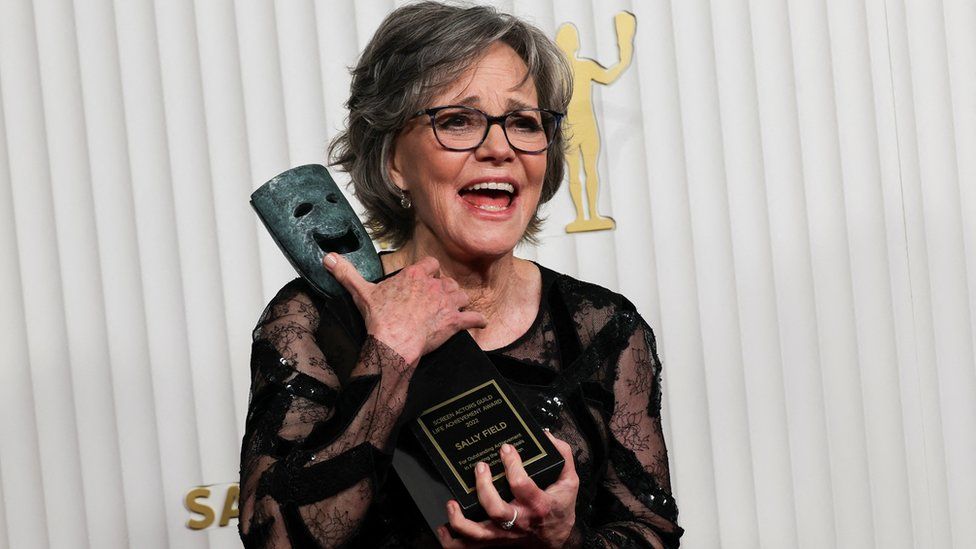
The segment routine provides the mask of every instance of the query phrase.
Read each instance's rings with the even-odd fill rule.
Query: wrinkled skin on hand
[[[570,537],[575,523],[575,507],[579,485],[571,447],[565,442],[556,438],[546,430],[547,434],[563,457],[565,465],[557,481],[544,490],[540,489],[526,472],[517,451],[511,445],[503,444],[500,455],[514,498],[511,502],[504,502],[493,485],[489,468],[480,462],[476,468],[476,486],[479,502],[489,516],[489,521],[475,522],[464,517],[458,504],[453,500],[447,503],[450,530],[444,525],[436,531],[440,543],[446,548],[454,549],[511,545],[552,548],[562,547]],[[512,529],[503,529],[500,525],[512,520],[516,516]]]
[[[326,268],[350,293],[365,322],[367,332],[393,349],[410,365],[416,366],[422,356],[437,348],[460,330],[486,327],[486,319],[481,313],[461,310],[470,302],[468,296],[451,277],[439,277],[440,267],[438,261],[431,257],[425,257],[403,269],[397,274],[378,283],[371,283],[362,278],[354,266],[340,255],[332,253],[322,260]]]

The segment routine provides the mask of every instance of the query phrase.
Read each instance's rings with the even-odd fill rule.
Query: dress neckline
[[[539,269],[541,278],[541,286],[538,306],[536,316],[526,331],[509,343],[500,347],[493,349],[483,349],[485,353],[502,354],[518,346],[538,330],[548,309],[548,295],[557,275],[555,272],[541,265],[534,261],[528,260]]]
[[[531,336],[534,332],[538,330],[548,309],[548,295],[551,288],[558,275],[559,274],[533,260],[528,260],[539,270],[541,279],[541,286],[538,306],[536,316],[526,331],[507,344],[494,349],[482,349],[483,353],[502,354],[518,346]],[[385,273],[380,280],[387,278],[394,275],[402,269],[398,269],[389,273]],[[380,256],[393,253],[390,249],[378,252]]]

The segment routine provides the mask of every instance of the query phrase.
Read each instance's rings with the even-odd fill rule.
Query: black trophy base
[[[513,499],[498,452],[503,443],[510,444],[518,451],[527,473],[542,489],[552,484],[562,471],[563,459],[537,422],[518,399],[490,360],[466,332],[460,332],[441,347],[423,358],[412,381],[404,414],[408,428],[401,432],[393,460],[395,470],[432,529],[447,522],[446,504],[449,499],[457,500],[465,516],[473,521],[487,518],[477,499],[474,470],[478,462],[485,462],[490,468],[495,487],[504,500]]]

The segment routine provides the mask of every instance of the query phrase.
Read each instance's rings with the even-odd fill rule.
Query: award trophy
[[[445,503],[456,498],[466,517],[476,520],[487,518],[477,501],[473,469],[480,460],[489,465],[496,488],[504,499],[512,498],[498,454],[501,444],[510,443],[519,453],[528,474],[542,489],[555,481],[563,467],[563,459],[524,405],[515,397],[508,384],[466,331],[460,332],[422,359],[412,379],[400,424],[408,427],[409,433],[400,432],[393,458],[394,469],[432,529],[447,522]],[[361,222],[324,166],[307,164],[285,172],[268,181],[251,195],[251,204],[283,253],[296,270],[316,291],[329,298],[347,293],[322,265],[324,255],[333,251],[346,257],[368,281],[374,282],[383,277],[382,265]]]

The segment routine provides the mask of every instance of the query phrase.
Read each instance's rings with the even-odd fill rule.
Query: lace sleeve
[[[388,464],[394,429],[407,390],[402,375],[407,365],[397,353],[373,337],[367,338],[347,382],[341,383],[315,338],[321,315],[308,294],[290,284],[270,303],[255,331],[251,361],[252,387],[242,451],[240,533],[246,547],[308,547],[341,545],[354,535],[370,504],[379,479]]]
[[[613,410],[608,423],[609,464],[602,488],[609,493],[610,508],[603,510],[601,524],[593,524],[589,530],[579,532],[586,546],[599,547],[635,546],[661,548],[677,547],[682,530],[676,523],[678,510],[671,493],[667,452],[661,428],[660,408],[661,402],[660,379],[661,367],[652,330],[642,321],[617,360],[615,375],[606,382],[612,384]]]

